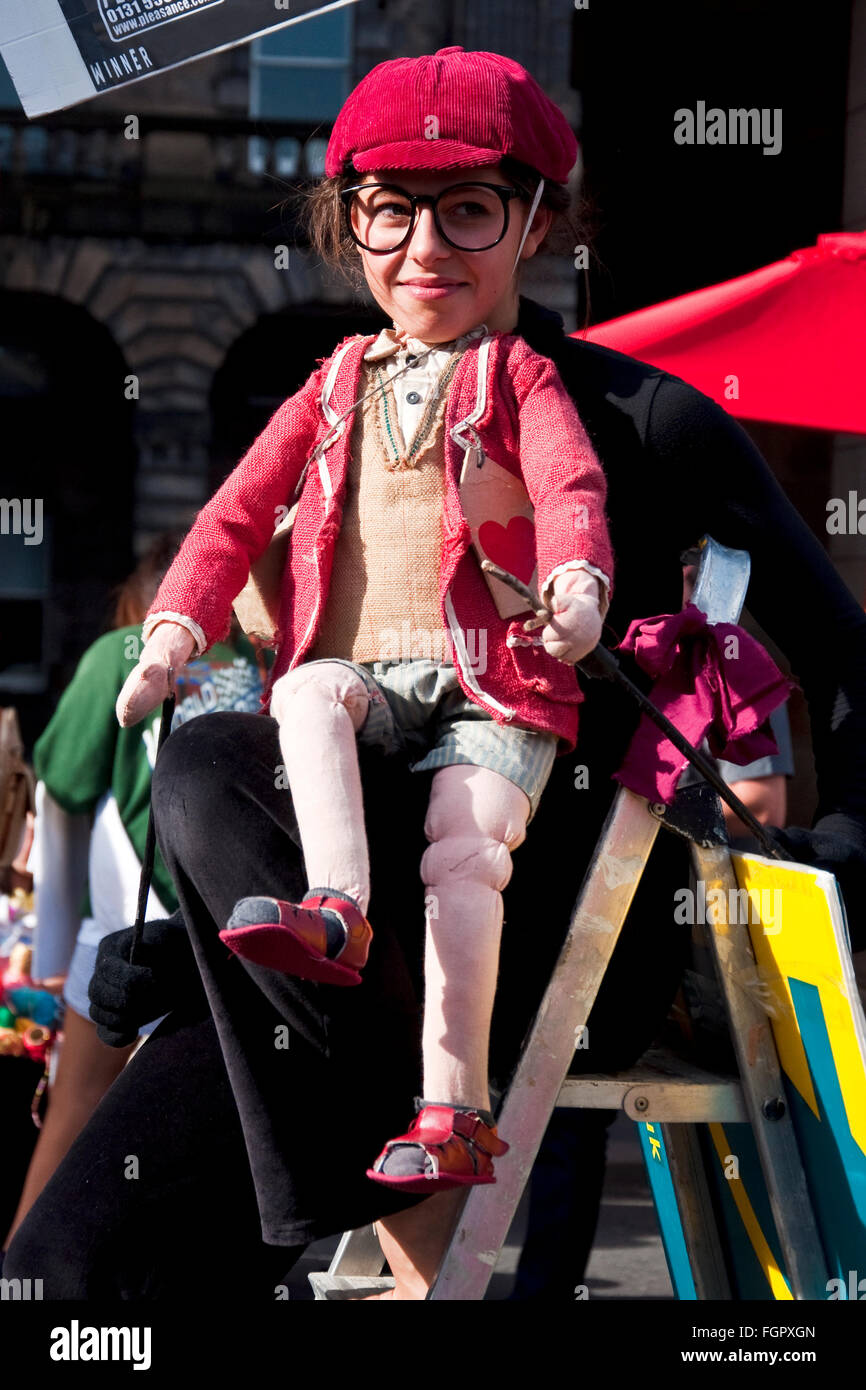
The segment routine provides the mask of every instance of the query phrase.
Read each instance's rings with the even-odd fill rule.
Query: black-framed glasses
[[[458,250],[479,251],[491,249],[503,239],[509,225],[509,205],[512,198],[526,197],[525,193],[514,187],[481,182],[467,181],[449,186],[435,195],[410,193],[396,184],[374,183],[355,185],[344,190],[341,194],[348,232],[357,245],[374,254],[386,254],[402,247],[412,235],[419,205],[430,205],[438,233],[447,244]]]

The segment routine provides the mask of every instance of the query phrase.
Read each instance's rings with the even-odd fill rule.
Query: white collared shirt
[[[364,353],[364,361],[380,362],[391,378],[400,373],[393,385],[401,434],[407,443],[413,439],[425,408],[433,393],[437,380],[452,353],[466,346],[474,339],[485,336],[488,332],[487,326],[482,324],[455,340],[444,344],[431,345],[408,335],[394,325],[389,329],[383,329],[376,340]],[[416,365],[402,371],[413,357],[418,359]]]

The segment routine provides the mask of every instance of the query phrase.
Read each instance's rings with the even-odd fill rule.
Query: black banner
[[[358,0],[340,0],[326,5],[320,0],[31,0],[0,9],[0,49],[25,111],[31,117],[72,106],[98,94],[306,19],[312,15]]]

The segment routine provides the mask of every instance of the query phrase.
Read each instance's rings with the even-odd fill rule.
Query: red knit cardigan
[[[458,481],[466,450],[479,442],[487,455],[522,478],[534,507],[536,556],[512,567],[529,574],[537,557],[539,580],[566,561],[581,558],[612,579],[612,552],[604,515],[606,480],[582,423],[553,363],[516,335],[497,333],[472,341],[460,359],[450,386],[445,416],[446,475],[440,580],[443,626],[451,635],[456,674],[465,693],[499,722],[557,733],[560,755],[575,748],[581,694],[575,670],[546,653],[539,635],[523,633],[524,617],[501,619],[470,543],[470,529],[459,504]],[[293,496],[309,459],[290,542],[274,667],[261,704],[267,710],[273,681],[302,662],[316,639],[340,528],[353,414],[338,421],[363,391],[361,361],[375,337],[357,335],[347,339],[321,364],[298,393],[285,401],[212,499],[204,506],[161,585],[147,616],[174,613],[192,618],[202,628],[208,647],[228,634],[233,600],[247,581],[250,564],[262,554]],[[487,661],[483,674],[472,669],[462,633],[487,633]]]

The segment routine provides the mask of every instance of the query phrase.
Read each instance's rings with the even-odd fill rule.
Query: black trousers
[[[419,871],[431,774],[412,774],[402,759],[360,749],[372,878],[370,915],[376,937],[361,987],[341,990],[288,979],[233,957],[217,938],[237,898],[257,892],[295,899],[307,887],[290,795],[281,785],[277,723],[265,716],[217,713],[181,725],[161,752],[152,787],[159,845],[173,876],[200,969],[203,991],[166,1020],[125,1069],[22,1226],[7,1255],[6,1276],[43,1277],[47,1298],[189,1296],[189,1256],[239,1252],[258,1289],[270,1287],[308,1241],[362,1224],[424,1199],[386,1192],[364,1176],[385,1140],[406,1127],[420,1083],[420,1013],[424,894]],[[505,927],[491,1051],[495,1080],[505,1085],[557,955],[573,901],[613,790],[603,763],[620,755],[609,739],[606,760],[595,761],[594,792],[576,791],[570,759],[559,759],[505,893]],[[590,1049],[576,1053],[576,1065],[593,1071],[630,1065],[651,1040],[681,976],[685,934],[673,927],[672,890],[687,881],[681,843],[667,837],[641,887],[589,1025]],[[585,1180],[577,1182],[568,1244],[589,1247],[600,1192],[606,1114],[585,1116]]]

